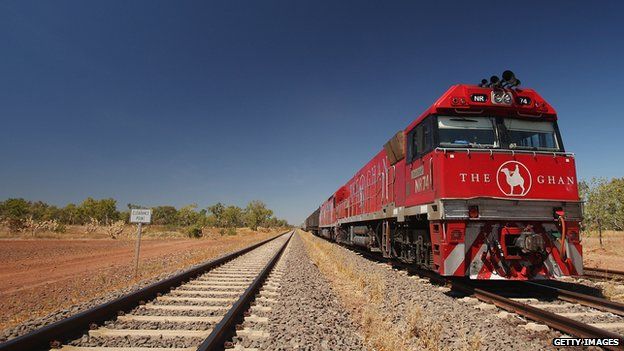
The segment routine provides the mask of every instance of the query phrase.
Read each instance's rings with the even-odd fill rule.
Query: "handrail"
[[[527,150],[512,149],[490,148],[460,148],[462,147],[454,148],[436,147],[433,151],[441,151],[445,152],[452,151],[480,152],[484,152],[491,153],[495,152],[498,153],[507,153],[536,154],[557,155],[564,156],[570,156],[574,157],[576,154],[569,152],[549,151]]]

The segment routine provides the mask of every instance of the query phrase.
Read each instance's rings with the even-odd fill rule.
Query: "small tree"
[[[175,224],[178,218],[178,212],[176,208],[172,206],[158,206],[153,208],[153,212],[152,215],[154,224],[163,225],[171,225]]]
[[[59,217],[58,219],[63,223],[73,225],[80,221],[80,212],[79,208],[75,204],[71,203],[62,208],[59,212]]]
[[[89,197],[83,201],[79,208],[83,222],[89,221],[89,218],[94,218],[101,223],[107,224],[118,219],[119,213],[116,207],[116,200],[110,198],[98,200]]]
[[[225,206],[220,202],[217,203],[217,204],[210,206],[207,208],[210,213],[214,216],[214,220],[215,226],[219,227],[223,227],[224,225],[224,221],[223,214],[225,210]]]
[[[249,203],[246,208],[245,213],[245,222],[247,226],[251,229],[255,231],[258,227],[267,223],[273,214],[272,210],[268,209],[262,201],[254,200]]]
[[[26,220],[30,215],[30,203],[22,198],[10,198],[0,204],[0,218],[2,218],[12,232],[17,232],[24,228],[24,224]]]
[[[614,178],[605,186],[606,208],[606,219],[607,223],[606,224],[609,229],[621,231],[624,230],[624,178]]]
[[[243,211],[240,207],[236,206],[229,206],[224,209],[222,216],[223,224],[224,227],[231,228],[241,227],[244,223],[244,215]]]
[[[585,211],[584,215],[586,224],[588,228],[597,230],[599,235],[599,241],[601,248],[603,245],[603,229],[613,229],[617,228],[617,216],[618,210],[622,205],[622,198],[618,199],[618,194],[623,193],[617,189],[619,183],[609,182],[603,178],[594,178],[588,183],[583,181],[579,187],[580,194],[585,203],[584,209]]]
[[[178,223],[183,226],[190,226],[198,223],[200,217],[199,213],[196,212],[197,204],[191,204],[181,208],[177,213]]]

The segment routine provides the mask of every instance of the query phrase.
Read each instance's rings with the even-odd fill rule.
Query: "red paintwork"
[[[516,98],[520,96],[531,98],[531,104],[525,106],[514,103],[508,106],[504,105],[494,105],[489,101],[485,103],[478,103],[470,101],[471,94],[481,94],[490,95],[492,89],[475,86],[458,84],[451,87],[430,107],[408,126],[404,131],[409,131],[419,123],[424,118],[432,114],[468,115],[477,111],[481,111],[486,110],[489,115],[505,117],[538,118],[543,118],[556,120],[556,112],[553,107],[549,104],[538,94],[532,89],[523,89],[509,90]],[[453,104],[453,98],[460,100],[458,104]],[[464,103],[460,102],[463,97]]]
[[[413,205],[429,198],[470,198],[477,197],[560,200],[575,201],[579,200],[574,158],[570,156],[542,154],[514,154],[510,152],[500,153],[495,152],[491,154],[486,150],[468,152],[464,151],[437,151],[427,157],[432,159],[433,171],[433,191],[425,191],[424,195],[413,191],[414,186],[410,191],[405,205]],[[503,169],[515,170],[516,165],[524,179],[525,194],[518,185],[511,194]],[[417,177],[414,182],[418,181]]]
[[[438,148],[407,165],[405,158],[391,167],[384,149],[378,153],[343,186],[320,206],[320,227],[336,227],[338,220],[356,221],[348,218],[364,214],[378,213],[387,205],[392,204],[396,207],[409,207],[432,203],[439,199],[497,198],[501,199],[579,201],[574,157],[568,154],[503,150],[445,149]],[[469,221],[430,221],[430,229],[434,266],[439,273],[445,275],[469,276],[475,279],[500,279],[500,260],[494,252],[486,250],[485,238],[487,230],[481,231],[473,242],[465,244],[464,232]],[[532,89],[506,90],[514,95],[514,102],[509,106],[492,104],[489,98],[487,103],[471,102],[471,94],[484,94],[490,98],[493,89],[467,85],[455,85],[442,95],[435,103],[403,130],[405,136],[425,118],[433,114],[467,116],[474,115],[547,120],[557,120],[556,111]],[[578,236],[579,222],[567,221],[567,243],[575,248],[574,257],[577,263],[576,267],[570,258],[562,259],[558,243],[550,239],[546,242],[550,265],[548,270],[545,265],[531,270],[521,264],[519,260],[510,257],[509,273],[504,279],[532,279],[537,276],[549,278],[558,274],[569,275],[577,274],[578,261],[582,270],[582,250]],[[509,235],[518,235],[524,226],[529,225],[540,228],[539,233],[545,233],[543,225],[556,226],[557,220],[547,223],[534,222],[517,224],[518,228],[506,230]],[[532,103],[526,105],[518,105],[518,97],[528,98]],[[454,249],[459,245],[471,245],[463,251]],[[470,270],[471,264],[476,264],[477,273]]]
[[[338,219],[380,211],[385,204],[393,203],[397,206],[412,206],[430,203],[439,198],[467,198],[480,197],[534,199],[579,200],[574,158],[570,156],[518,153],[494,151],[490,156],[489,150],[459,151],[444,152],[437,150],[406,166],[405,158],[391,167],[383,149],[329,199],[321,205],[320,226],[333,226]],[[538,118],[556,120],[556,112],[547,102],[532,89],[511,90],[515,97],[522,96],[531,98],[531,104],[527,106],[514,105],[510,106],[494,105],[490,103],[474,103],[470,101],[470,95],[476,93],[489,95],[493,89],[466,85],[454,85],[428,109],[404,130],[406,134],[423,119],[432,114],[462,115],[457,111],[477,111],[487,109],[488,115],[509,117]],[[502,187],[506,187],[505,175],[498,169],[507,161],[521,162],[531,174],[531,186],[525,196],[510,196],[505,194],[497,184],[497,179]],[[412,179],[411,174],[421,166],[424,174]],[[458,100],[460,104],[453,104],[453,98]],[[465,105],[461,105],[461,99],[465,101]],[[525,171],[521,166],[521,175]],[[513,162],[509,166],[516,166]],[[322,209],[326,209],[325,216]]]

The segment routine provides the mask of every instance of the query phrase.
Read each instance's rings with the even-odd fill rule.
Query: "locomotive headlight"
[[[512,100],[512,96],[511,93],[503,91],[493,91],[492,94],[492,102],[496,104],[500,104],[511,105]]]

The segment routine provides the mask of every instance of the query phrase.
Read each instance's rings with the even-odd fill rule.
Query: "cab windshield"
[[[474,116],[437,116],[437,145],[444,148],[497,148],[538,151],[561,151],[562,148],[555,121],[532,120],[513,118]]]
[[[553,122],[543,121],[530,121],[514,119],[505,119],[504,124],[509,140],[509,149],[545,150],[550,151],[559,150],[554,126]]]
[[[438,119],[438,134],[440,147],[465,147],[488,148],[498,147],[498,143],[495,131],[495,122],[493,118],[487,117],[446,117],[440,116]]]

